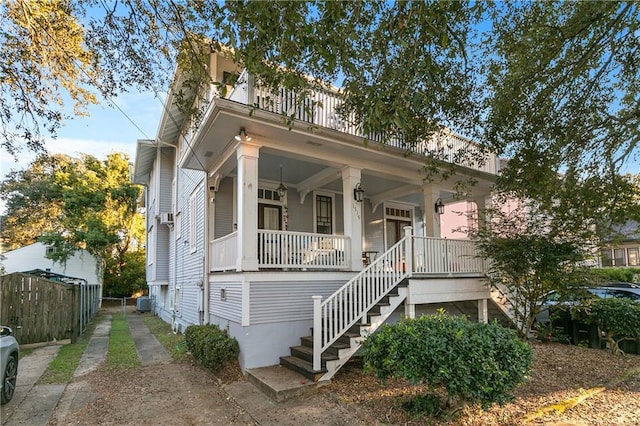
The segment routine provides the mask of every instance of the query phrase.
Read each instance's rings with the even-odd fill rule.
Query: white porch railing
[[[212,271],[220,271],[235,270],[236,268],[238,234],[237,231],[210,242],[210,267]]]
[[[340,270],[349,269],[351,263],[350,254],[350,239],[344,236],[285,231],[263,230],[258,230],[258,266],[265,269],[269,268],[296,269],[331,269]]]
[[[241,74],[236,85],[227,95],[227,99],[284,116],[288,119],[292,119],[335,130],[351,135],[366,138],[375,142],[382,142],[384,138],[381,134],[364,134],[361,125],[355,121],[354,117],[342,117],[338,112],[338,108],[344,102],[340,92],[326,89],[314,89],[305,94],[282,88],[274,91],[255,83],[252,77],[244,70]],[[496,174],[499,166],[498,159],[495,154],[488,154],[485,163],[480,165],[479,161],[483,156],[478,145],[470,140],[450,132],[443,132],[433,137],[431,141],[425,141],[412,147],[407,146],[399,137],[386,141],[387,145],[404,150],[408,150],[419,155],[434,155],[439,159],[470,168]]]
[[[317,371],[321,370],[321,354],[348,330],[365,316],[369,310],[406,277],[411,269],[411,228],[407,227],[405,237],[384,253],[338,290],[322,302],[320,296],[313,296],[314,306],[313,339],[313,369]]]
[[[427,237],[413,237],[413,249],[414,253],[413,270],[414,273],[434,273],[443,274],[466,273],[482,273],[486,271],[485,266],[485,260],[480,256],[475,243],[468,240],[458,240]]]

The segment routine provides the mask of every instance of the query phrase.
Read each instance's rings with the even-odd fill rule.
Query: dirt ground
[[[411,386],[403,380],[390,380],[384,387],[372,376],[362,374],[361,366],[356,363],[346,366],[327,388],[340,402],[370,416],[380,423],[411,425],[510,425],[533,424],[610,425],[636,425],[640,423],[640,355],[615,356],[606,351],[559,344],[533,343],[534,360],[530,381],[515,390],[513,402],[501,407],[496,405],[485,412],[478,407],[466,407],[456,418],[448,420],[416,419],[405,413],[401,404],[421,392],[426,394],[427,388],[423,386]],[[570,406],[582,398],[573,408]]]
[[[467,407],[453,420],[416,419],[402,411],[402,403],[426,389],[420,386],[411,386],[401,380],[391,381],[384,387],[374,377],[363,374],[357,362],[348,364],[336,377],[331,385],[321,388],[318,394],[304,401],[297,401],[295,413],[287,411],[287,405],[274,405],[269,424],[318,424],[305,421],[304,413],[330,409],[349,413],[348,417],[337,419],[330,424],[389,424],[422,425],[434,424],[469,425],[567,424],[580,425],[637,425],[640,411],[640,355],[614,356],[604,351],[557,344],[534,344],[535,359],[531,380],[515,391],[515,401],[503,407],[493,406],[487,412],[475,407]],[[129,371],[110,371],[103,367],[81,378],[91,388],[92,401],[66,419],[71,424],[94,424],[113,425],[136,424],[188,425],[212,424],[237,425],[257,424],[255,420],[228,396],[222,388],[222,384],[241,379],[237,365],[230,366],[215,376],[202,368],[193,360],[134,369]],[[558,407],[567,407],[572,399],[583,397],[591,392],[595,394],[562,413],[545,412],[547,406],[564,402]],[[606,389],[598,390],[603,385]]]

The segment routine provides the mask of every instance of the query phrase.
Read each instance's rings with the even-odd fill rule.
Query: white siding
[[[48,270],[54,273],[87,280],[87,284],[101,284],[101,280],[99,274],[99,264],[97,259],[88,252],[84,250],[78,251],[71,256],[66,263],[54,263],[53,260],[46,258],[46,246],[41,243],[36,243],[14,250],[3,253],[4,259],[1,263],[5,269],[5,273],[24,272],[35,269]]]

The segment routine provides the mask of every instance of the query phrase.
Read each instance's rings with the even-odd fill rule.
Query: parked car
[[[640,303],[640,288],[626,287],[619,287],[614,283],[608,283],[606,287],[584,288],[566,298],[561,303],[559,293],[553,290],[547,294],[544,304],[544,308],[536,317],[536,322],[544,324],[550,322],[550,312],[555,307],[559,305],[566,306],[572,306],[577,304],[582,300],[593,297],[606,299],[607,298],[627,298]]]
[[[15,392],[17,379],[19,356],[19,347],[18,343],[12,334],[12,330],[8,327],[2,326],[0,330],[0,368],[2,376],[0,394],[1,404],[5,404],[11,400]]]
[[[635,289],[639,289],[640,291],[640,284],[636,283],[622,282],[603,282],[599,287],[618,288]]]

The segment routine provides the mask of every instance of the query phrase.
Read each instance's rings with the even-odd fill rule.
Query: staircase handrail
[[[323,301],[321,296],[313,296],[314,305],[313,344],[313,369],[317,371],[321,369],[321,354],[348,330],[366,315],[369,310],[404,279],[409,276],[412,269],[412,227],[405,227],[405,236],[394,245],[367,266],[343,286]]]

